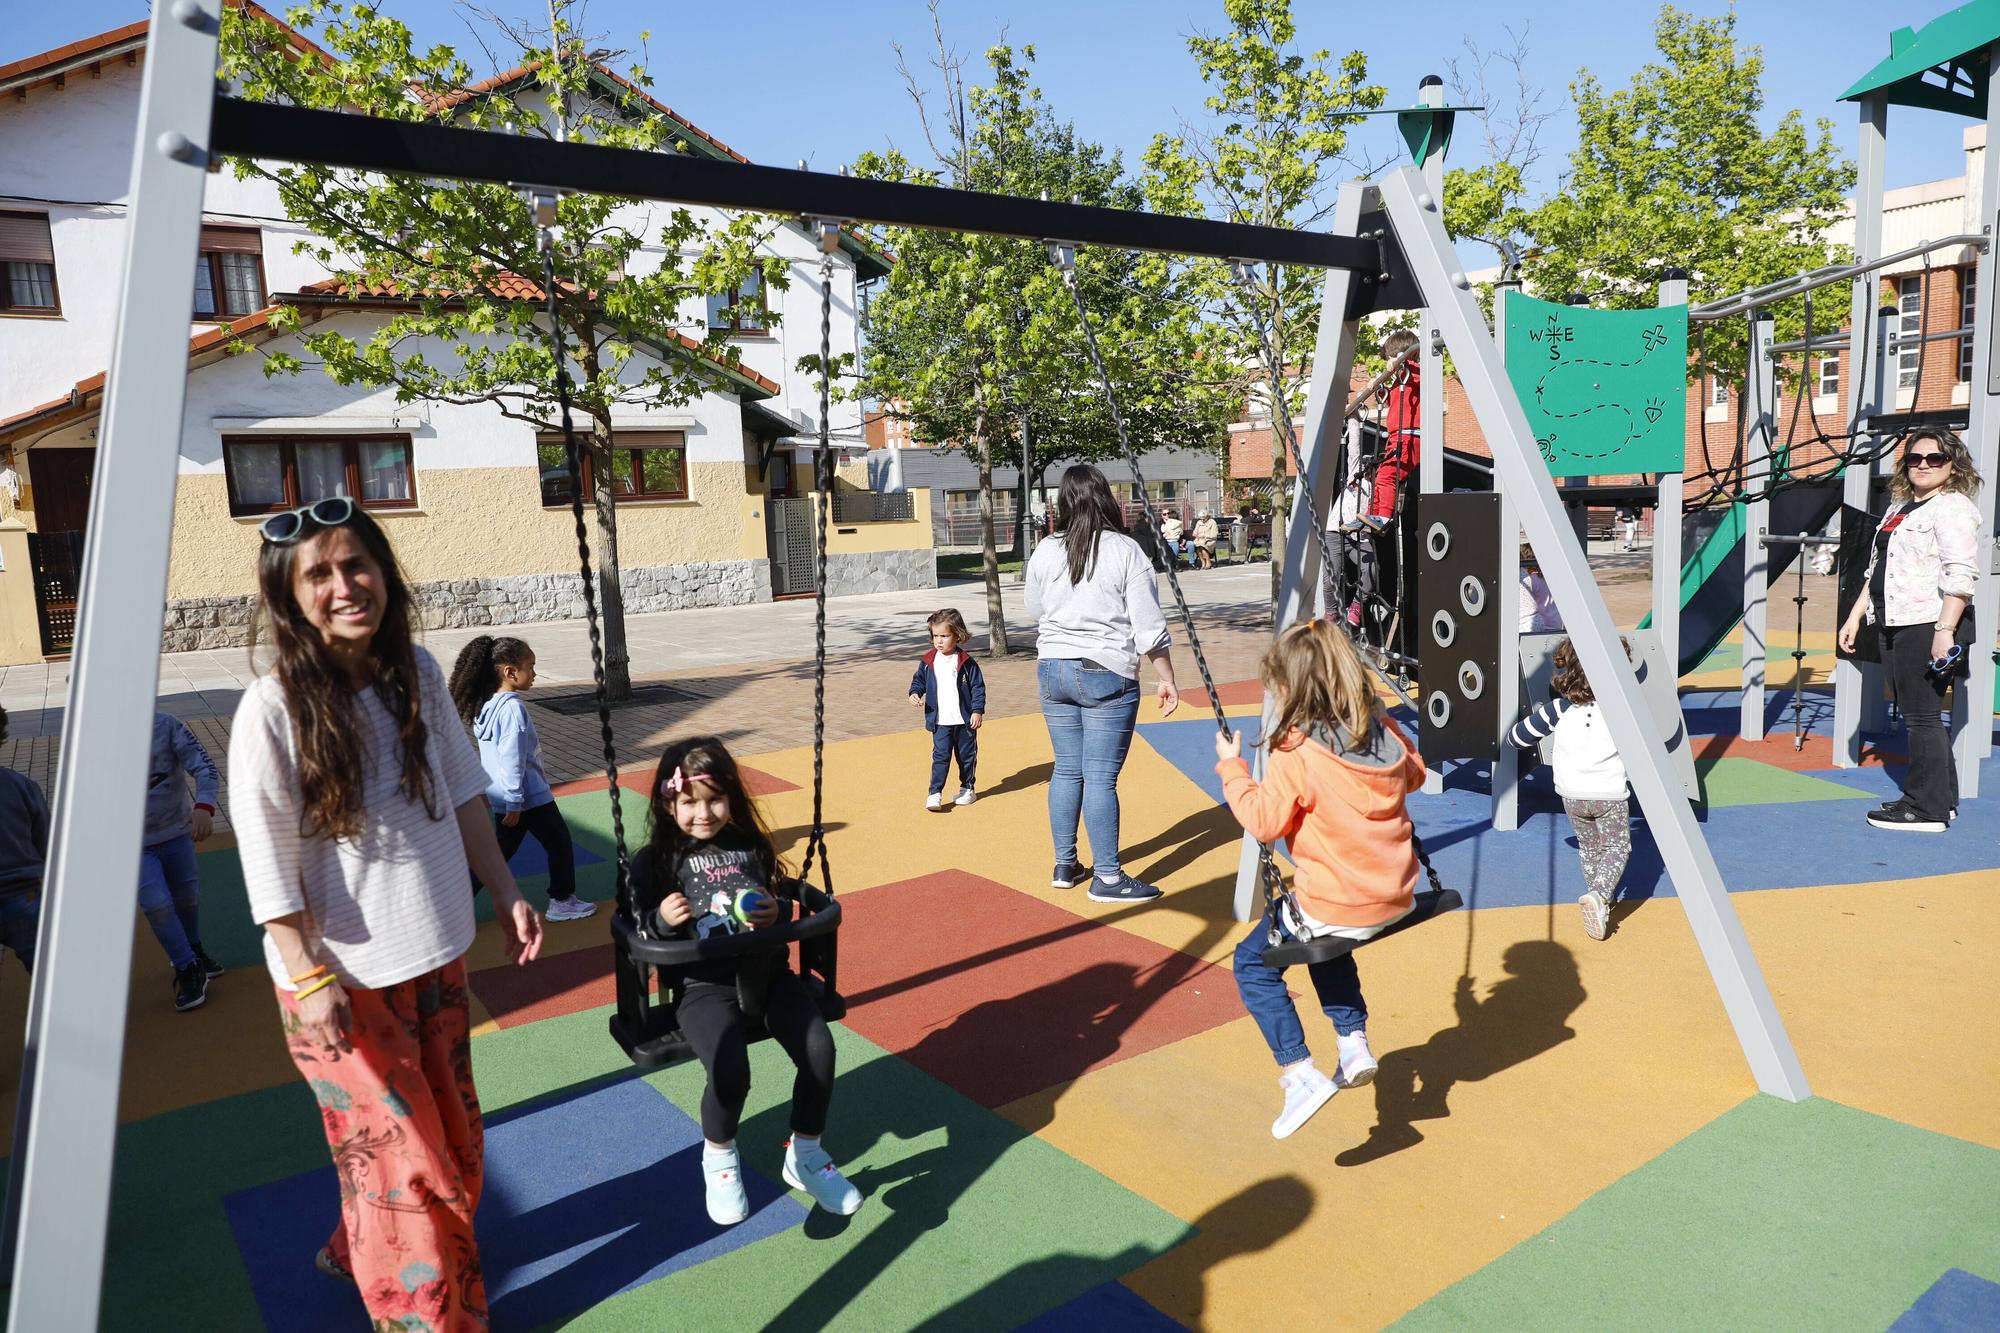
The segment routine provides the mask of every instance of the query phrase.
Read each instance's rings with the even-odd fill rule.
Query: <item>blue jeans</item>
[[[192,834],[186,834],[142,849],[139,880],[139,904],[172,966],[178,971],[194,961],[194,949],[200,942],[198,903],[201,889]]]
[[[933,733],[933,751],[929,789],[930,794],[938,794],[944,790],[952,758],[956,756],[961,787],[970,789],[974,786],[977,755],[977,734],[968,724],[947,725],[939,724]]]
[[[1299,1015],[1288,992],[1281,970],[1264,961],[1274,924],[1284,939],[1294,939],[1273,906],[1236,948],[1233,964],[1236,982],[1245,1007],[1255,1021],[1281,1067],[1305,1060],[1310,1054]],[[1309,966],[1310,977],[1319,1002],[1341,1036],[1365,1029],[1367,1013],[1352,953]]]
[[[1097,875],[1110,880],[1120,873],[1119,854],[1120,812],[1115,784],[1131,744],[1139,703],[1139,682],[1073,659],[1043,659],[1038,664],[1039,698],[1054,750],[1054,764],[1048,799],[1050,826],[1058,864],[1079,864],[1077,850],[1079,816],[1087,829]]]
[[[32,972],[35,955],[39,920],[40,883],[35,881],[0,887],[0,955],[6,948],[14,951],[25,969]]]

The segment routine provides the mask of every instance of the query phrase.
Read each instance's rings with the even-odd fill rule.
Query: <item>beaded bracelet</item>
[[[330,974],[302,990],[295,992],[294,998],[295,1002],[301,1001],[312,994],[334,983],[338,979]]]

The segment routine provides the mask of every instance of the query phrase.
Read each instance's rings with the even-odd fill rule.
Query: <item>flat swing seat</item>
[[[677,1020],[677,1004],[682,986],[680,970],[691,964],[721,959],[761,957],[779,963],[772,955],[789,955],[793,942],[799,944],[798,973],[829,1023],[844,1017],[847,1005],[837,989],[838,932],[842,906],[824,891],[800,883],[797,887],[802,912],[799,918],[753,931],[716,938],[660,940],[643,937],[621,913],[611,918],[615,950],[614,967],[616,1007],[609,1019],[610,1034],[636,1067],[649,1070],[677,1064],[694,1057]],[[766,1038],[760,987],[742,988],[747,1033],[753,1042]]]
[[[1263,957],[1270,966],[1280,969],[1323,962],[1348,954],[1364,945],[1380,941],[1463,906],[1462,898],[1455,890],[1435,889],[1414,894],[1414,906],[1410,913],[1368,940],[1358,940],[1334,936],[1324,936],[1302,941],[1287,941],[1267,949]]]

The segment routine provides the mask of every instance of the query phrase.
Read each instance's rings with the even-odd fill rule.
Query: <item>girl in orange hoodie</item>
[[[1386,716],[1355,648],[1331,622],[1313,619],[1284,630],[1262,661],[1261,677],[1279,703],[1263,784],[1251,778],[1238,734],[1217,733],[1218,770],[1231,811],[1251,834],[1264,842],[1286,839],[1295,867],[1293,893],[1273,906],[1235,951],[1234,970],[1240,995],[1276,1057],[1285,1101],[1272,1133],[1283,1139],[1298,1129],[1341,1087],[1371,1082],[1378,1067],[1365,1038],[1366,1008],[1352,955],[1313,965],[1309,971],[1318,999],[1337,1030],[1338,1067],[1331,1077],[1316,1068],[1281,971],[1265,961],[1266,949],[1284,940],[1333,935],[1365,941],[1409,913],[1419,869],[1404,798],[1422,785],[1426,768],[1402,733]]]

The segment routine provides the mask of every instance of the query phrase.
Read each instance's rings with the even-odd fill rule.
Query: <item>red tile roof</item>
[[[94,56],[112,56],[128,50],[136,57],[148,34],[149,21],[138,21],[0,66],[0,88],[10,87],[22,98],[29,89],[55,80],[63,68],[87,62]],[[274,26],[294,49],[329,64],[335,63],[326,51],[253,0],[223,0],[226,7],[237,8]]]

